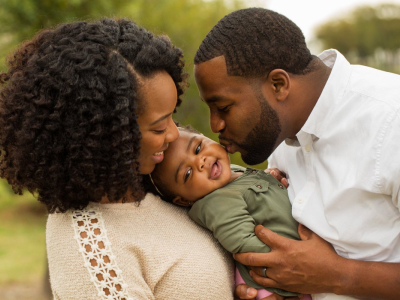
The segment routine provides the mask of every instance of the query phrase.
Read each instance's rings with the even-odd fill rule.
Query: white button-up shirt
[[[351,65],[337,50],[326,50],[319,57],[332,71],[324,89],[307,121],[297,135],[297,140],[286,140],[274,152],[269,159],[269,167],[275,167],[287,173],[289,185],[288,191],[292,206],[292,214],[297,221],[305,225],[333,245],[338,254],[347,258],[370,261],[400,262],[400,93],[400,76],[363,66]],[[352,299],[352,298],[327,294],[314,295],[312,299]]]

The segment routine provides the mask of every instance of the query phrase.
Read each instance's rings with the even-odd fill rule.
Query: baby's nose
[[[200,171],[203,171],[205,166],[206,157],[200,157],[198,162],[198,166]]]

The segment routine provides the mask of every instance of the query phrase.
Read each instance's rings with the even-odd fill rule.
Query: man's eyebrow
[[[220,96],[213,96],[204,100],[205,99],[201,99],[208,104],[213,103],[224,100],[224,98]]]
[[[189,151],[192,145],[194,140],[195,140],[197,136],[193,136],[190,140],[186,149],[186,154]],[[175,173],[175,182],[178,183],[177,181],[178,177],[178,174],[183,164],[183,160],[179,165]]]
[[[155,121],[150,124],[150,126],[154,125],[163,120],[167,118],[174,113],[172,112],[170,113],[169,113],[161,117]]]

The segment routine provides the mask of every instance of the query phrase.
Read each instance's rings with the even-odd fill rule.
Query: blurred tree
[[[30,38],[38,31],[42,29],[52,27],[62,22],[85,19],[95,19],[124,10],[127,5],[127,0],[113,0],[115,1],[101,0],[94,1],[86,0],[0,0],[0,22],[2,25],[0,28],[0,45],[1,43],[0,56],[3,58],[13,47],[25,40]],[[0,67],[4,70],[4,59],[2,59]]]
[[[391,71],[398,72],[400,69],[399,60],[400,38],[400,6],[395,4],[382,4],[375,7],[367,6],[363,6],[356,9],[346,16],[342,18],[329,21],[319,27],[316,32],[316,37],[322,44],[324,48],[336,48],[345,55],[353,62],[372,66]]]

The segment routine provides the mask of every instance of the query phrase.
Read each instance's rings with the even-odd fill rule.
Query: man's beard
[[[247,136],[244,141],[240,143],[235,143],[244,151],[241,154],[242,159],[246,164],[253,165],[264,162],[270,155],[273,152],[275,144],[281,131],[281,128],[278,115],[277,114],[268,103],[264,96],[260,92],[257,96],[259,102],[261,111],[260,120]]]

